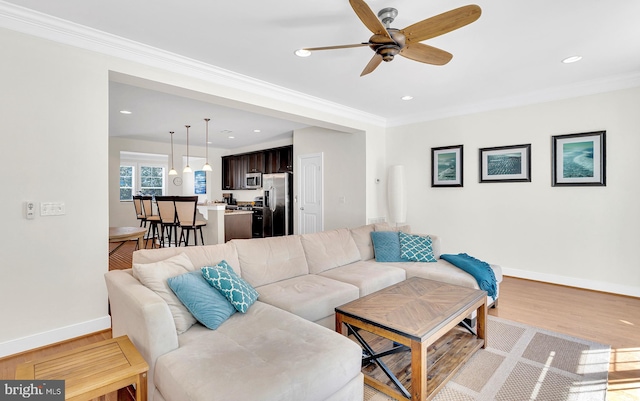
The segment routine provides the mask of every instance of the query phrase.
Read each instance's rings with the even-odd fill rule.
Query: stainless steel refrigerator
[[[292,206],[293,184],[292,173],[288,172],[285,173],[263,174],[262,185],[264,192],[264,210],[263,215],[264,237],[268,237],[289,235],[293,234],[293,210]]]

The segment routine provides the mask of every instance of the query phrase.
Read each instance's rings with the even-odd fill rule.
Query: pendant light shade
[[[404,166],[400,165],[394,165],[389,168],[388,177],[388,200],[390,220],[397,224],[406,222],[407,207],[406,188],[404,173]]]
[[[191,173],[192,171],[189,165],[189,131],[190,125],[185,125],[186,129],[187,156],[187,160],[186,165],[183,170],[183,173]]]
[[[208,139],[209,123],[210,119],[209,118],[205,118],[206,124],[206,139],[205,143],[206,157],[206,162],[204,166],[202,168],[203,171],[212,171],[212,167],[210,165],[208,161],[208,144],[209,140]]]
[[[171,144],[171,168],[168,174],[171,176],[177,175],[178,174],[174,167],[174,155],[173,136],[174,132],[172,131],[170,132]]]

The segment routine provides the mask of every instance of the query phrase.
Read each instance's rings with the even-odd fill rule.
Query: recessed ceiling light
[[[125,114],[129,115],[127,114],[132,114],[132,112],[127,110],[121,110],[120,112],[121,114]]]
[[[299,57],[309,57],[311,54],[312,53],[308,50],[304,49],[299,49],[295,51],[294,54]]]
[[[581,60],[582,58],[582,56],[574,55],[576,56],[571,56],[566,58],[561,61],[566,64],[567,64],[576,62]]]
[[[413,96],[407,95],[405,96],[404,96],[400,99],[406,101],[414,99],[413,98]]]
[[[253,132],[255,133],[259,133],[262,131],[259,129],[254,129]]]
[[[233,139],[236,137],[232,136],[228,136],[228,139]]]

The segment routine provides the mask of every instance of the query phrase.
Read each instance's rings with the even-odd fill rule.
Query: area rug
[[[487,348],[479,350],[436,396],[432,401],[597,401],[606,401],[606,396],[610,350],[609,346],[494,317],[489,315],[487,327]],[[394,399],[365,385],[364,401],[385,401]]]

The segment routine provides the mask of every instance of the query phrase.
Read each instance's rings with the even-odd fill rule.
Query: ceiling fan
[[[399,30],[399,29],[389,27],[399,12],[394,8],[385,8],[380,11],[377,16],[363,0],[348,0],[357,15],[367,28],[373,33],[368,42],[348,45],[331,46],[300,49],[307,52],[322,50],[329,50],[369,46],[375,53],[362,72],[361,77],[375,70],[382,61],[390,62],[397,54],[415,61],[435,65],[445,65],[453,58],[452,54],[440,49],[419,42],[442,35],[469,24],[477,20],[481,14],[481,8],[476,5],[467,5],[426,19]]]

